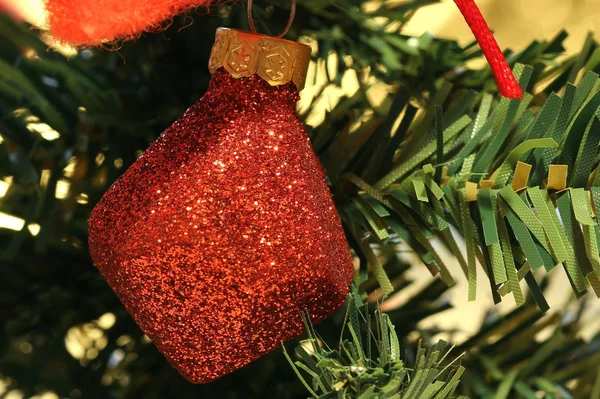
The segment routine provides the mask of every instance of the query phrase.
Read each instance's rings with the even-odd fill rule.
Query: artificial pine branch
[[[570,190],[549,195],[535,191],[515,192],[519,200],[531,211],[542,204],[558,208],[562,229],[553,230],[568,257],[570,246],[576,257],[570,272],[593,280],[596,220],[592,213],[598,178],[592,177],[597,163],[594,97],[598,91],[598,46],[590,36],[580,54],[559,61],[565,32],[548,41],[535,42],[520,53],[508,53],[529,93],[520,104],[494,98],[496,90],[489,70],[464,68],[465,62],[480,56],[478,49],[425,35],[416,39],[401,35],[391,19],[406,21],[423,1],[398,3],[397,7],[365,14],[354,0],[330,2],[306,1],[299,8],[294,36],[311,35],[318,40],[318,59],[325,60],[332,51],[340,57],[334,83],[350,68],[389,84],[392,90],[383,105],[374,109],[362,92],[341,100],[312,132],[313,144],[326,168],[352,246],[361,261],[360,291],[377,294],[380,286],[396,293],[412,283],[403,275],[409,266],[397,260],[398,243],[408,244],[432,272],[441,275],[399,309],[387,313],[407,354],[417,346],[408,336],[417,329],[418,321],[452,306],[442,297],[453,280],[430,240],[436,236],[457,255],[465,274],[473,276],[475,258],[487,267],[476,270],[479,282],[491,280],[496,300],[511,293],[519,302],[518,281],[525,278],[532,295],[523,294],[524,305],[505,317],[483,325],[480,332],[448,356],[452,358],[466,352],[460,393],[475,397],[527,397],[544,392],[547,397],[595,398],[600,391],[597,340],[587,344],[577,337],[582,326],[578,317],[566,322],[560,315],[541,319],[535,306],[544,308],[543,291],[530,272],[534,259],[541,268],[561,257],[551,242],[543,243],[551,224],[525,221],[510,206],[515,160],[532,165],[528,186],[545,185],[551,163],[572,165],[567,174]],[[0,211],[26,219],[22,231],[0,230],[2,298],[0,371],[28,397],[38,393],[35,387],[52,390],[65,397],[83,392],[86,398],[125,397],[304,397],[306,392],[288,367],[282,367],[281,353],[272,354],[241,371],[207,386],[186,386],[145,339],[92,266],[86,254],[86,219],[101,194],[154,138],[204,90],[209,74],[202,70],[209,53],[196,43],[218,25],[236,24],[243,11],[235,8],[222,22],[209,18],[177,33],[178,25],[163,35],[150,36],[123,46],[119,54],[88,51],[70,60],[48,49],[28,27],[19,26],[4,17],[0,22],[0,111],[0,177],[12,182],[0,203]],[[117,316],[115,326],[103,331],[106,342],[96,358],[75,359],[64,349],[64,338],[73,329],[100,328],[97,319],[107,312]],[[471,239],[466,260],[457,251],[459,244],[449,232],[450,224]],[[319,327],[325,342],[340,333],[334,317]],[[60,140],[46,141],[34,127],[45,128],[60,129]],[[541,139],[548,146],[519,153],[521,143]],[[468,182],[477,184],[477,202],[465,202]],[[549,340],[531,338],[546,325],[556,330]],[[481,183],[498,169],[498,178],[489,190],[481,189]],[[392,16],[383,30],[371,24],[373,17]],[[55,198],[56,187],[70,184],[64,198]],[[585,202],[588,187],[593,199],[583,207],[573,207],[574,200]],[[124,353],[125,359],[115,367],[111,365],[113,353]],[[43,226],[34,238],[27,228],[32,222]],[[376,184],[394,171],[389,186]],[[511,331],[495,343],[494,331]],[[506,211],[499,220],[488,215],[498,213],[497,206]],[[21,350],[26,343],[34,346],[30,355]],[[441,331],[421,331],[425,337]],[[508,284],[494,284],[506,277]]]
[[[345,319],[342,329],[342,336],[337,347],[332,349],[318,336],[310,324],[309,316],[304,316],[307,328],[308,338],[297,347],[294,354],[298,360],[294,361],[283,347],[284,355],[313,398],[373,399],[384,398],[396,399],[407,398],[435,399],[466,398],[454,395],[465,369],[459,364],[458,357],[451,360],[447,358],[451,350],[446,342],[440,341],[428,349],[418,346],[414,365],[408,367],[401,357],[402,352],[397,334],[389,316],[378,309],[372,313],[356,293],[348,296]]]
[[[511,293],[518,306],[524,301],[519,284],[524,278],[542,311],[547,311],[548,307],[533,275],[538,269],[564,268],[575,293],[581,297],[589,288],[598,296],[600,292],[599,228],[595,210],[600,203],[600,179],[596,179],[599,155],[600,125],[600,80],[594,70],[599,68],[600,59],[581,55],[558,66],[557,72],[549,78],[542,73],[534,74],[534,67],[516,63],[514,72],[523,88],[531,91],[522,100],[494,99],[483,92],[470,92],[439,78],[427,104],[414,111],[401,90],[389,112],[395,119],[399,114],[403,140],[394,142],[395,133],[385,121],[368,120],[352,135],[362,137],[354,141],[345,130],[329,142],[329,147],[323,150],[331,181],[342,188],[347,181],[355,186],[354,196],[338,195],[339,211],[354,242],[363,242],[353,249],[364,256],[363,268],[373,271],[384,295],[392,293],[393,288],[370,247],[363,239],[368,236],[370,242],[393,247],[397,238],[410,245],[433,273],[452,286],[454,280],[447,267],[430,242],[431,237],[439,237],[454,253],[459,246],[449,229],[451,225],[465,238],[467,259],[461,262],[469,284],[469,300],[475,300],[475,289],[482,276],[476,261],[482,264],[484,278],[489,279],[496,301]],[[537,54],[527,54],[530,60],[548,60],[547,48],[556,47],[554,41],[539,47]],[[580,75],[580,79],[559,90],[555,82]],[[391,161],[380,162],[393,142],[396,149]],[[558,89],[558,93],[547,93],[541,89],[542,85]],[[348,159],[340,160],[339,154],[349,154]],[[586,47],[597,48],[594,42]],[[525,58],[523,53],[514,58]]]
[[[545,318],[539,311],[533,295],[529,296],[525,304],[502,317],[491,311],[478,332],[456,347],[449,347],[445,341],[432,341],[428,350],[423,349],[420,339],[413,350],[403,351],[390,316],[362,302],[355,286],[346,305],[341,337],[337,346],[331,347],[315,331],[306,318],[308,337],[297,346],[293,355],[284,350],[284,355],[311,396],[317,398],[442,398],[446,397],[497,398],[537,398],[541,396],[551,398],[596,398],[600,377],[595,366],[600,359],[600,334],[587,343],[579,337],[581,330],[577,316],[584,308],[581,301],[576,312],[568,311],[555,312]],[[410,309],[410,304],[390,314],[403,313]],[[406,354],[414,358],[409,366],[403,359]],[[412,343],[404,341],[411,348]]]

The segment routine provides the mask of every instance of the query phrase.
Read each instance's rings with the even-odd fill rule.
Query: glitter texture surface
[[[204,383],[218,378],[250,362],[304,331],[299,312],[307,309],[314,323],[321,321],[342,305],[354,272],[349,249],[320,164],[295,110],[298,95],[293,83],[274,88],[257,76],[235,79],[222,69],[214,73],[208,92],[162,135],[107,192],[92,213],[89,225],[90,252],[96,265],[138,324],[179,372],[193,383]]]

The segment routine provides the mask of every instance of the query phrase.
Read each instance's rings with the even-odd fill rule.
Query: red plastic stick
[[[516,99],[522,99],[522,91],[504,56],[479,9],[473,0],[454,0],[478,42],[491,68],[496,80],[501,94],[506,97]]]

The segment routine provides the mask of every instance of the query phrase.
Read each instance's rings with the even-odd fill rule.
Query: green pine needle
[[[464,369],[456,364],[460,356],[451,361],[446,360],[453,348],[443,341],[426,351],[423,347],[419,350],[413,367],[408,367],[401,358],[400,343],[394,327],[388,315],[378,310],[367,318],[368,305],[359,300],[357,303],[352,295],[348,295],[347,301],[346,318],[342,331],[347,331],[340,339],[336,350],[326,350],[311,325],[307,326],[308,339],[302,342],[295,352],[299,361],[294,361],[283,346],[283,352],[290,365],[310,394],[315,398],[374,399],[386,398],[395,399],[406,399],[429,398],[448,399],[456,397],[454,393]],[[366,342],[376,348],[376,353],[365,357],[369,351],[363,346]]]

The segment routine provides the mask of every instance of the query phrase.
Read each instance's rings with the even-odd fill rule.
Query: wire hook
[[[290,29],[294,19],[296,11],[296,0],[292,0],[290,15],[288,22],[284,29],[280,34],[275,37],[282,38]],[[247,10],[248,22],[252,33],[257,33],[257,31],[254,22],[252,10],[253,0],[248,0]]]

